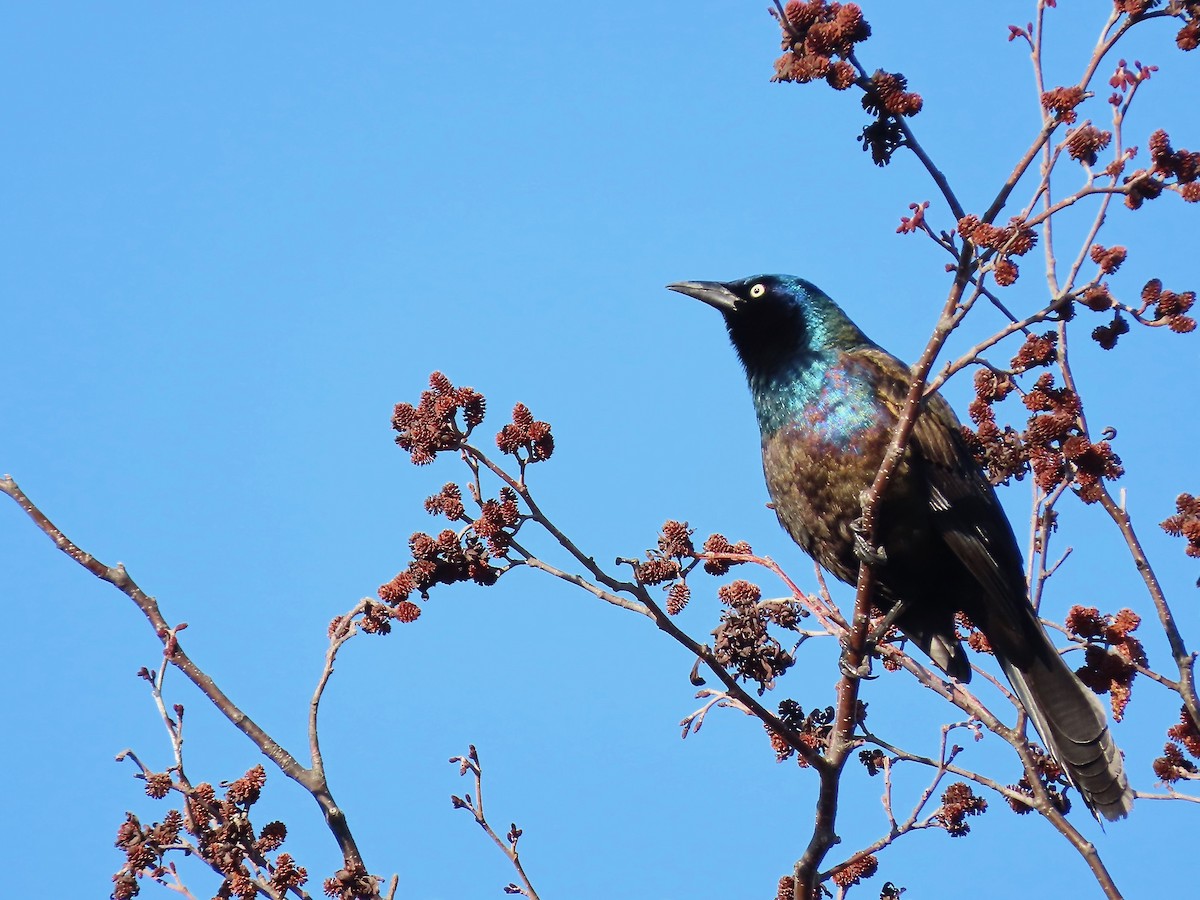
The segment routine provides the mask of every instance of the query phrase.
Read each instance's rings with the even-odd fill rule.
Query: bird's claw
[[[861,519],[855,521],[851,526],[854,536],[854,554],[861,562],[871,565],[881,565],[887,562],[887,557],[885,548],[881,546],[874,546],[866,540],[862,532]]]
[[[855,680],[875,680],[879,676],[872,674],[871,657],[869,653],[865,654],[861,663],[856,667],[849,664],[848,652],[844,649],[839,659],[839,669],[845,677]]]

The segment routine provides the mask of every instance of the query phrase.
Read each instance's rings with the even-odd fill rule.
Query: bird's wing
[[[908,459],[924,474],[934,527],[984,592],[975,604],[962,597],[963,607],[987,614],[988,622],[979,621],[975,624],[985,627],[994,643],[1010,636],[1015,647],[1021,647],[1030,622],[1034,621],[1028,602],[1022,559],[1012,529],[990,483],[985,478],[962,438],[959,421],[948,404],[938,393],[928,396],[910,437]],[[897,419],[901,416],[911,383],[911,372],[902,362],[881,350],[870,350],[863,355],[880,368],[880,397]]]

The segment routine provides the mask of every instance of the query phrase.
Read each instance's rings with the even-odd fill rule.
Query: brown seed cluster
[[[1185,314],[1190,311],[1195,301],[1195,293],[1190,291],[1181,293],[1164,290],[1160,279],[1151,279],[1144,287],[1142,293],[1143,310],[1153,305],[1155,309],[1155,322],[1164,322],[1171,331],[1178,333],[1189,333],[1196,329],[1196,320]]]
[[[942,795],[940,809],[936,812],[937,819],[951,837],[959,837],[967,835],[970,831],[970,827],[966,820],[970,816],[982,815],[987,809],[987,801],[973,793],[971,787],[964,782],[957,782],[950,785]]]
[[[456,388],[442,372],[434,372],[430,377],[430,388],[422,393],[417,406],[407,403],[396,404],[393,412],[392,427],[397,433],[396,444],[409,452],[414,465],[424,465],[432,462],[438,452],[457,449],[473,428],[483,420],[486,410],[486,400],[481,394],[468,387]],[[458,415],[461,410],[464,428],[459,426]]]
[[[1069,612],[1064,626],[1070,634],[1089,642],[1086,648],[1084,666],[1075,671],[1082,682],[1098,694],[1110,694],[1114,720],[1120,722],[1131,697],[1132,682],[1137,673],[1137,667],[1149,665],[1141,640],[1132,635],[1141,622],[1140,617],[1130,609],[1122,609],[1115,615],[1102,615],[1097,608],[1075,605]]]
[[[1096,243],[1089,249],[1090,257],[1099,267],[1102,274],[1114,274],[1127,258],[1127,249],[1123,246],[1115,246],[1108,248]]]
[[[731,544],[722,534],[714,533],[707,538],[703,546],[703,553],[708,554],[737,554],[752,555],[752,550],[749,544],[743,540]],[[703,565],[704,571],[711,575],[720,576],[728,573],[732,566],[741,565],[745,561],[721,559],[706,558]]]
[[[915,115],[920,112],[924,102],[919,94],[907,91],[907,80],[904,75],[877,70],[865,86],[862,101],[863,108],[877,118],[865,127],[858,139],[862,144],[864,151],[869,151],[875,164],[881,166],[887,165],[898,148],[903,145],[904,133],[899,122],[901,118]]]
[[[160,882],[168,870],[163,857],[169,852],[190,853],[179,841],[181,833],[186,831],[199,856],[224,877],[217,896],[225,897],[252,898],[260,895],[261,889],[247,861],[267,874],[267,886],[282,895],[307,883],[307,873],[288,853],[282,853],[272,862],[265,856],[278,850],[286,837],[286,827],[280,822],[272,822],[263,827],[257,838],[250,820],[250,809],[259,799],[266,777],[263,767],[259,764],[226,786],[224,798],[218,799],[212,785],[204,783],[191,788],[180,786],[185,796],[185,811],[170,810],[159,825],[143,826],[131,812],[118,830],[116,845],[126,853],[126,864],[114,877],[113,897],[122,900],[136,896],[140,890],[138,879],[147,876]]]
[[[1200,773],[1196,763],[1184,756],[1185,751],[1194,759],[1200,760],[1200,730],[1189,714],[1186,705],[1181,707],[1179,723],[1169,728],[1167,734],[1170,741],[1164,747],[1164,755],[1153,762],[1153,770],[1160,780],[1168,784]]]
[[[1160,523],[1160,527],[1168,534],[1174,537],[1184,537],[1187,541],[1186,555],[1200,559],[1200,499],[1188,493],[1181,493],[1176,500],[1176,513]]]
[[[793,876],[782,876],[778,883],[776,900],[793,900],[795,888],[795,881]]]
[[[426,511],[432,514],[442,514],[452,521],[456,521],[465,517],[465,511],[461,491],[457,484],[451,482],[444,485],[441,491],[426,499],[424,504]]]
[[[1062,790],[1068,784],[1062,770],[1052,758],[1036,747],[1031,747],[1037,779],[1045,790],[1052,806],[1064,815],[1070,811],[1071,805],[1070,800]],[[1035,795],[1027,774],[1016,784],[1007,786],[1012,790],[1032,799]],[[1014,812],[1021,815],[1031,812],[1033,807],[1012,798],[1006,798],[1007,803]]]
[[[496,443],[501,452],[516,457],[523,467],[526,463],[535,463],[549,459],[554,451],[554,440],[549,422],[535,420],[532,414],[524,404],[519,403],[514,406],[512,423],[505,425],[496,437]]]
[[[370,900],[379,896],[379,879],[367,873],[360,864],[352,867],[344,868],[335,873],[333,877],[326,879],[323,884],[323,891],[325,895],[336,900]]]
[[[793,665],[795,660],[769,632],[768,625],[772,620],[771,610],[760,605],[761,591],[756,585],[744,580],[737,580],[718,589],[718,597],[726,607],[714,632],[714,655],[720,664],[732,670],[744,681],[756,681],[759,695],[775,686],[775,679]]]
[[[1085,91],[1077,85],[1062,87],[1058,87],[1043,93],[1041,97],[1041,103],[1044,109],[1053,114],[1057,122],[1070,124],[1075,122],[1077,118],[1075,110],[1085,99]]]
[[[1088,123],[1078,128],[1071,130],[1068,134],[1066,145],[1070,157],[1087,166],[1092,166],[1096,164],[1099,152],[1108,147],[1112,138],[1111,132],[1100,130]]]
[[[860,884],[862,880],[870,878],[878,872],[878,859],[873,855],[866,855],[848,865],[833,875],[832,879],[839,887],[846,888],[850,886]]]
[[[494,557],[504,557],[522,520],[517,493],[508,487],[501,488],[498,498],[479,501],[479,515],[473,521],[466,515],[460,488],[448,482],[439,493],[427,498],[425,505],[428,512],[445,515],[452,520],[470,523],[461,533],[446,528],[435,537],[423,532],[415,532],[408,541],[413,558],[406,569],[378,588],[377,594],[382,603],[367,603],[362,622],[363,631],[374,634],[390,634],[392,619],[411,624],[421,615],[421,608],[408,599],[415,592],[427,599],[429,590],[435,585],[471,581],[488,587],[496,582],[502,570],[491,564]],[[335,619],[330,626],[331,637],[343,625],[341,619]]]
[[[987,638],[964,613],[958,611],[955,615],[956,635],[959,640],[965,640],[970,647],[977,652],[990,654],[994,652]]]
[[[1019,217],[1012,217],[1007,226],[999,227],[981,221],[977,216],[968,214],[957,222],[958,233],[979,248],[994,251],[997,258],[993,265],[993,276],[999,286],[1010,286],[1019,278],[1019,268],[1012,258],[1026,255],[1037,243],[1037,233]]]
[[[976,398],[967,409],[978,430],[963,426],[962,435],[977,462],[984,468],[993,484],[1007,483],[1010,478],[1020,479],[1031,469],[1039,486],[1048,493],[1069,479],[1083,501],[1090,504],[1100,499],[1102,481],[1118,478],[1125,472],[1109,441],[1092,442],[1080,429],[1081,403],[1077,393],[1065,387],[1057,387],[1052,373],[1043,373],[1022,399],[1030,414],[1024,432],[1019,434],[1010,426],[999,429],[993,405],[1013,391],[1011,376],[983,370],[975,378]],[[1012,370],[1018,373],[1048,365],[1057,357],[1056,336],[1052,331],[1042,335],[1030,335],[1012,361]]]
[[[870,27],[863,17],[861,8],[856,4],[810,0],[806,2],[792,0],[785,5],[782,19],[775,13],[783,33],[782,40],[783,55],[776,60],[773,81],[807,83],[822,78],[836,90],[844,90],[855,82],[858,73],[847,60],[856,44],[866,40],[870,35]]]

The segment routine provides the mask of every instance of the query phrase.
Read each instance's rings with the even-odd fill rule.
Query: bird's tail
[[[1028,664],[1021,668],[1001,657],[1000,661],[1007,677],[1050,753],[1062,768],[1091,811],[1111,821],[1125,817],[1132,808],[1133,794],[1124,770],[1122,756],[1109,729],[1105,712],[1095,694],[1082,684],[1057,652],[1049,647],[1050,652],[1034,654]]]

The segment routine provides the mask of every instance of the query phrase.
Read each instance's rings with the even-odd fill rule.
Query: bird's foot
[[[861,562],[871,565],[881,565],[887,562],[886,550],[881,546],[874,546],[864,537],[865,527],[862,517],[851,521],[850,528],[854,535],[854,553]]]
[[[869,652],[864,654],[862,661],[858,666],[851,666],[847,649],[844,647],[839,659],[839,669],[845,677],[856,680],[874,680],[879,676],[872,674],[871,656]]]

